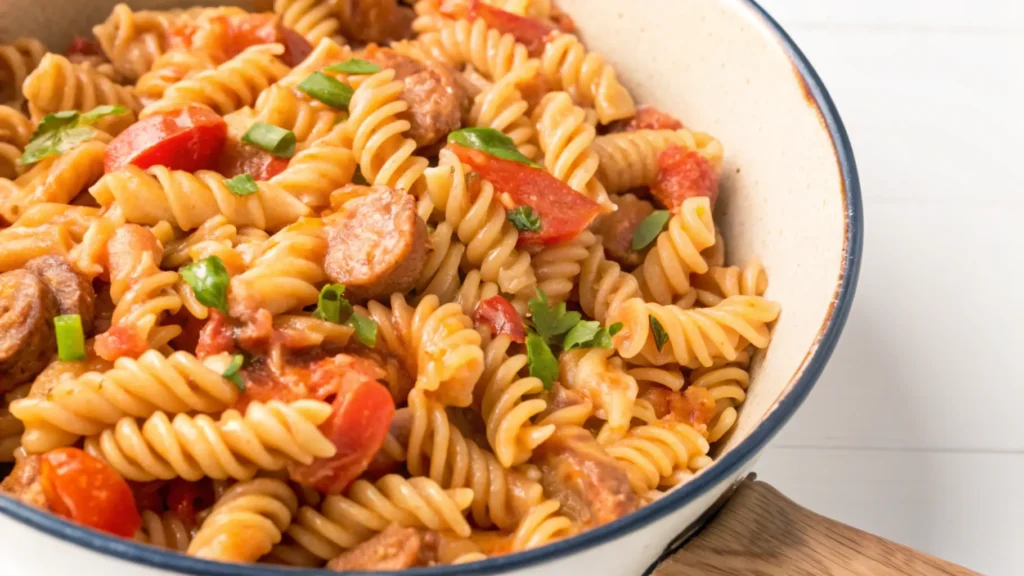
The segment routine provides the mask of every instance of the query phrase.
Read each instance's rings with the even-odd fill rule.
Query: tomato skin
[[[519,232],[518,245],[549,245],[571,240],[584,231],[602,210],[599,204],[576,191],[544,170],[516,162],[495,157],[480,151],[452,144],[451,148],[460,160],[493,184],[498,193],[507,193],[516,206],[530,206],[542,221],[540,232]]]
[[[718,173],[708,160],[695,151],[677,145],[671,146],[660,153],[657,160],[659,170],[655,183],[651,188],[652,195],[667,209],[673,212],[679,208],[687,198],[707,196],[713,209],[718,195]]]
[[[135,326],[125,325],[115,325],[95,338],[94,348],[97,355],[107,361],[113,362],[122,357],[138,358],[150,348],[148,341],[141,335]]]
[[[234,329],[230,324],[226,315],[215,309],[210,308],[207,322],[200,331],[196,348],[196,356],[201,359],[224,352],[235,353]]]
[[[342,492],[367,469],[384,442],[395,413],[395,405],[387,388],[362,369],[355,368],[332,374],[337,387],[332,414],[320,429],[337,447],[337,455],[326,459],[318,459],[308,466],[293,466],[289,469],[292,480],[328,494],[336,494]],[[381,372],[380,368],[368,360],[359,359]]]
[[[556,29],[552,26],[542,21],[517,15],[474,0],[469,11],[470,19],[481,18],[492,28],[496,29],[503,34],[512,34],[518,42],[525,45],[530,55],[536,57],[542,52],[546,41]]]
[[[636,115],[627,123],[625,131],[635,131],[644,129],[665,130],[676,130],[684,128],[682,122],[670,115],[652,106],[642,106],[637,111]]]
[[[185,480],[180,478],[176,478],[170,482],[166,499],[167,508],[172,512],[187,526],[196,526],[196,510],[201,510],[213,505],[215,500],[212,484],[206,479],[195,482]]]
[[[85,37],[77,36],[71,41],[65,53],[67,55],[103,56],[103,52],[99,44],[95,40]]]
[[[502,334],[508,335],[512,341],[519,343],[525,342],[525,328],[519,315],[510,302],[502,296],[498,295],[479,302],[472,315],[473,320],[476,325],[485,324],[490,328],[492,335],[496,336]]]
[[[164,502],[161,493],[167,482],[162,480],[145,482],[138,482],[128,481],[129,488],[131,489],[137,510],[142,511],[150,511],[158,513],[164,510]]]
[[[650,386],[642,389],[637,397],[647,400],[654,408],[656,416],[660,419],[665,418],[684,423],[699,429],[707,425],[715,415],[716,409],[716,403],[712,395],[706,388],[691,386],[682,391],[675,391],[659,386]]]
[[[283,25],[278,17],[272,14],[251,13],[253,14],[242,14],[224,15],[211,19],[210,25],[216,31],[217,44],[214,48],[219,54],[219,59],[228,60],[251,46],[272,43],[281,43],[285,48],[285,53],[279,57],[287,65],[294,66],[301,62],[312,50],[312,46],[299,34]]]
[[[227,134],[227,125],[221,117],[207,107],[196,105],[190,105],[182,110],[152,116],[135,123],[115,138],[107,147],[104,163],[106,173],[116,172],[130,163],[143,169],[156,165],[162,165],[174,170],[193,172],[214,167],[222,151]]]
[[[229,142],[224,148],[220,159],[218,171],[228,179],[241,174],[248,174],[258,181],[268,180],[284,171],[289,166],[289,159],[275,156],[264,150],[250,144]]]
[[[114,469],[104,462],[77,448],[59,448],[43,455],[40,464],[40,480],[50,508],[57,514],[85,526],[126,538],[132,538],[141,525],[141,518],[136,508],[133,494],[126,481],[120,477]]]

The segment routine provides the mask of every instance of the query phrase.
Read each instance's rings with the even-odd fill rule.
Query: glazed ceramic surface
[[[769,349],[754,360],[752,385],[735,430],[714,465],[663,499],[613,523],[550,546],[465,567],[441,567],[407,572],[451,576],[475,574],[557,575],[571,573],[638,575],[655,562],[672,541],[691,527],[750,470],[758,453],[806,397],[835,345],[852,302],[858,269],[863,225],[856,168],[843,125],[819,78],[793,43],[769,16],[750,0],[648,0],[626,3],[616,0],[562,0],[558,3],[574,17],[588,46],[610,60],[639,103],[654,105],[682,119],[688,127],[714,134],[725,146],[721,193],[714,220],[724,233],[729,263],[741,263],[755,255],[763,260],[771,279],[767,297],[781,303],[783,311]],[[187,574],[209,576],[284,575],[276,568],[208,563],[91,532],[0,497],[0,573],[16,576],[83,573],[109,576]],[[3,0],[0,4],[0,40],[28,34],[39,36],[60,50],[74,34],[85,34],[109,13],[114,0]],[[132,7],[163,8],[184,4],[167,0],[131,1]]]

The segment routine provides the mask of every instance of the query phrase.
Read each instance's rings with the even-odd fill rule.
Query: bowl
[[[473,565],[414,569],[407,574],[447,576],[495,574],[544,576],[566,574],[640,574],[658,559],[673,540],[692,529],[752,469],[759,453],[799,407],[814,386],[838,340],[852,303],[861,259],[863,219],[858,176],[850,142],[833,101],[806,57],[776,21],[752,0],[648,0],[626,3],[615,0],[560,0],[560,6],[574,18],[589,49],[602,53],[639,102],[653,105],[720,139],[725,149],[715,221],[723,232],[731,264],[760,257],[771,278],[766,296],[783,306],[770,346],[752,361],[752,384],[732,434],[711,466],[658,500],[625,517],[569,539],[523,553],[493,558]],[[80,572],[120,576],[124,575],[279,576],[288,573],[267,565],[218,565],[92,532],[6,498],[0,498],[0,552],[7,574],[66,574]],[[57,50],[107,16],[115,1],[9,0],[0,5],[0,38],[9,41],[18,36],[37,35]],[[180,6],[181,1],[132,1],[134,8]]]

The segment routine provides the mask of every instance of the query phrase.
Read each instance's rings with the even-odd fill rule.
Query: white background
[[[849,130],[860,171],[866,215],[866,239],[861,277],[852,314],[831,363],[810,398],[760,460],[759,475],[802,504],[822,514],[988,574],[1024,575],[1024,170],[1024,0],[760,0],[802,47],[828,87]]]

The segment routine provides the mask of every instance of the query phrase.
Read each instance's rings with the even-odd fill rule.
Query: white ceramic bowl
[[[638,575],[655,562],[673,540],[688,530],[751,469],[758,454],[805,399],[835,346],[851,306],[860,262],[863,225],[859,183],[850,143],[833,102],[809,62],[779,25],[751,0],[560,0],[560,5],[573,16],[590,48],[604,53],[640,103],[652,104],[721,139],[726,151],[716,223],[723,229],[730,263],[760,256],[770,275],[769,298],[783,305],[770,348],[753,362],[753,382],[734,433],[715,464],[661,500],[612,523],[549,546],[468,566],[416,569],[406,574],[446,576],[492,574],[547,576],[567,574]],[[285,573],[273,567],[210,563],[95,533],[5,498],[0,499],[0,573],[16,576],[83,573],[107,576],[187,574],[207,576],[279,576]],[[62,49],[73,34],[84,34],[107,15],[115,0],[3,0],[0,4],[0,39],[33,34]],[[170,0],[131,1],[132,7],[164,7],[187,4]]]

